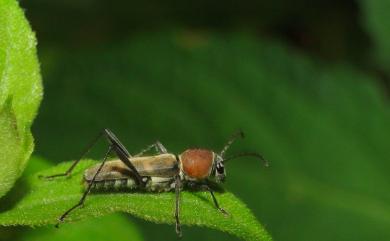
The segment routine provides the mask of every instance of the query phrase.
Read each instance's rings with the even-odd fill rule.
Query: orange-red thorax
[[[201,149],[188,149],[180,155],[181,165],[182,171],[189,177],[193,179],[203,179],[207,178],[210,174],[213,166],[214,153],[212,151]]]

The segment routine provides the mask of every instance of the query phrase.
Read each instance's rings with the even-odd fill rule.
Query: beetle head
[[[201,149],[189,149],[180,154],[180,167],[183,174],[186,179],[193,181],[200,181],[204,180],[208,178],[215,178],[216,182],[220,183],[224,181],[226,176],[226,171],[224,165],[227,161],[240,157],[249,156],[255,157],[262,160],[265,166],[268,166],[268,162],[258,153],[250,152],[240,153],[229,157],[225,157],[225,153],[237,138],[243,138],[244,136],[243,132],[239,131],[233,135],[227,143],[219,154],[209,150]]]

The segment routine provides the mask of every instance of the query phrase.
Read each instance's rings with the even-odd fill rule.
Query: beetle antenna
[[[241,157],[249,156],[258,158],[259,159],[262,161],[264,166],[267,167],[269,166],[268,160],[265,159],[261,154],[254,152],[244,152],[242,153],[236,154],[226,158],[224,158],[224,162]]]
[[[235,141],[238,138],[244,138],[244,134],[242,130],[238,130],[240,131],[235,132],[230,138],[229,140],[223,148],[221,152],[220,151],[220,156],[223,157],[225,153],[228,149]]]

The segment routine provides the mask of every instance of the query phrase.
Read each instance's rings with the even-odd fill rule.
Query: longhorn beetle
[[[229,157],[225,157],[225,153],[237,138],[241,138],[245,137],[242,131],[233,134],[227,143],[219,153],[204,149],[188,149],[179,155],[169,153],[165,147],[158,141],[146,148],[136,155],[132,156],[114,134],[108,129],[104,129],[91,143],[82,154],[80,158],[75,161],[66,172],[49,176],[39,176],[45,178],[50,179],[63,176],[69,176],[82,158],[95,144],[102,136],[106,137],[109,143],[108,149],[104,157],[102,162],[86,170],[84,174],[84,181],[86,185],[86,189],[79,202],[61,215],[58,220],[56,227],[75,209],[83,205],[87,196],[91,190],[105,188],[105,189],[122,188],[136,189],[148,192],[157,192],[170,191],[174,190],[176,199],[175,208],[176,233],[181,237],[181,228],[179,216],[180,193],[183,188],[203,190],[209,192],[216,208],[225,215],[229,215],[219,204],[210,185],[214,182],[221,183],[224,181],[226,174],[224,163],[232,159],[240,157],[249,156],[260,158],[267,167],[268,163],[260,154],[253,152],[247,152],[234,155]],[[144,156],[144,154],[154,148],[157,150],[157,155],[149,156]],[[120,160],[115,160],[107,161],[108,157],[113,151]]]

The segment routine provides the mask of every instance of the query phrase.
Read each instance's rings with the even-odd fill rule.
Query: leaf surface
[[[113,215],[110,215],[94,219],[90,219],[81,221],[76,224],[63,225],[59,230],[51,226],[33,229],[26,233],[22,239],[22,241],[50,241],[54,240],[59,241],[72,241],[76,240],[91,241],[112,241],[125,240],[138,241],[143,240],[141,235],[134,224],[120,214]]]
[[[83,189],[82,181],[83,170],[96,163],[90,160],[81,162],[76,168],[71,177],[51,180],[41,180],[34,174],[27,179],[30,188],[21,201],[8,211],[0,213],[0,225],[21,225],[38,226],[56,223],[59,216],[72,206],[78,202],[81,197]],[[247,207],[230,192],[216,193],[216,197],[222,207],[229,212],[230,216],[226,217],[213,206],[212,200],[208,193],[183,191],[181,198],[181,224],[202,226],[226,232],[246,240],[272,240],[269,235]],[[165,193],[116,192],[94,193],[88,197],[84,207],[76,210],[68,216],[67,221],[75,221],[92,217],[98,217],[117,211],[126,212],[141,218],[158,223],[174,224],[174,210],[175,196],[173,192]],[[64,172],[72,163],[64,163],[40,173],[46,175]]]

